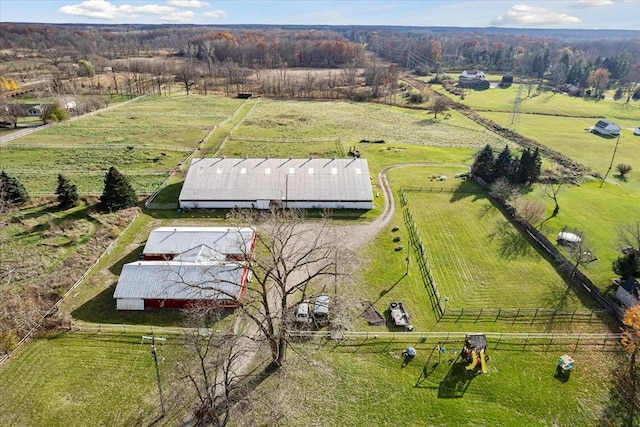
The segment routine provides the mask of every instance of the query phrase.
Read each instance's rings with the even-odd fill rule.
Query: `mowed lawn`
[[[590,167],[593,171],[604,175],[610,165],[616,143],[616,138],[605,138],[592,133],[588,132],[589,127],[593,127],[598,119],[561,117],[521,114],[518,130],[522,135],[532,138],[554,150],[560,152],[578,162]],[[615,167],[618,163],[625,163],[631,165],[635,171],[640,171],[640,158],[637,154],[640,150],[640,137],[634,135],[630,129],[633,125],[640,126],[640,109],[637,121],[617,121],[622,128],[621,136],[615,156],[610,178],[617,174]],[[511,113],[492,113],[484,112],[483,115],[507,127],[511,118]],[[627,181],[634,182],[636,187],[640,187],[640,179],[639,174],[630,173]],[[619,184],[626,184],[622,180]]]
[[[118,426],[149,425],[161,415],[154,363],[148,342],[143,344],[140,335],[71,333],[51,336],[35,340],[17,357],[0,369],[0,387],[2,394],[0,401],[0,426],[92,426],[101,425]],[[167,394],[167,379],[180,346],[172,345],[158,346],[160,369]],[[169,413],[171,422],[163,425],[177,425],[186,411],[173,407]]]
[[[455,192],[428,191],[407,193],[410,208],[418,227],[429,258],[434,276],[442,296],[448,298],[446,306],[454,308],[547,308],[565,310],[596,308],[595,304],[587,302],[587,307],[558,274],[546,258],[533,247],[489,200],[476,184],[451,177],[444,183],[433,181],[434,186],[442,186]],[[417,179],[435,172],[423,169],[414,171],[411,181],[406,181],[406,186],[425,179]],[[398,176],[393,185],[400,185],[406,177]]]
[[[29,191],[35,194],[55,194],[57,173],[62,173],[76,185],[81,193],[100,193],[103,186],[104,175],[111,166],[116,166],[129,177],[135,189],[142,194],[149,194],[156,190],[172,170],[178,167],[209,132],[232,115],[242,104],[242,100],[219,97],[190,96],[176,94],[172,96],[149,96],[129,104],[76,120],[62,123],[15,140],[0,147],[0,170],[5,170],[21,179]]]
[[[250,395],[257,418],[265,421],[265,425],[293,425],[393,426],[400,424],[423,426],[568,426],[622,425],[610,415],[625,414],[625,408],[610,400],[611,389],[617,387],[606,379],[612,371],[620,368],[623,358],[609,350],[602,352],[574,349],[572,345],[554,347],[547,352],[524,345],[510,347],[489,343],[488,373],[475,375],[464,370],[463,364],[455,363],[462,346],[462,342],[451,342],[441,345],[447,351],[441,355],[434,349],[436,342],[398,342],[381,337],[367,340],[351,340],[340,343],[331,341],[323,345],[295,345],[296,351],[290,351],[286,365],[281,373],[268,378]],[[569,351],[578,363],[568,382],[561,382],[554,377],[557,359]],[[417,349],[417,357],[404,367],[401,352],[409,344]]]
[[[638,120],[640,106],[638,101],[633,101],[626,105],[624,101],[601,100],[573,97],[559,93],[548,91],[538,93],[534,84],[529,95],[526,84],[522,89],[520,111],[527,114],[559,115],[563,116],[592,118],[603,117],[608,117],[620,120]],[[451,95],[456,101],[461,102],[480,112],[490,111],[497,112],[512,112],[519,85],[515,84],[508,88],[493,88],[486,90],[470,90],[465,92],[465,99],[461,100],[456,96]]]

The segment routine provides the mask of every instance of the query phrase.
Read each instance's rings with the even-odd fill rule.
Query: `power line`
[[[152,344],[151,345],[151,353],[153,357],[155,365],[156,375],[160,399],[162,414],[163,418],[166,414],[165,405],[160,376],[159,370],[159,366],[157,356],[157,352],[155,342],[157,340],[163,343],[166,342],[166,338],[157,338],[154,336],[142,336],[142,343],[146,340],[151,340]]]

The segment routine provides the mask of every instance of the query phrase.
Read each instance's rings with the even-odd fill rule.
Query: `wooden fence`
[[[366,347],[376,347],[375,352],[380,352],[379,346],[384,345],[384,351],[388,351],[389,346],[394,345],[401,348],[409,344],[419,347],[428,348],[438,345],[445,348],[461,350],[466,336],[474,333],[464,332],[360,332],[338,331],[290,331],[289,335],[292,340],[314,340],[332,342],[335,348],[352,349],[356,351],[366,351]],[[588,351],[620,351],[619,342],[623,334],[604,333],[600,334],[527,333],[489,333],[484,333],[488,342],[488,349],[506,351],[522,351],[526,350],[553,351],[583,350]]]
[[[56,313],[65,300],[69,297],[82,282],[104,258],[106,256],[110,253],[121,238],[128,230],[138,217],[139,213],[134,216],[127,226],[117,238],[111,242],[98,258],[76,281],[58,301],[49,309],[18,343],[12,351],[5,355],[0,357],[0,365],[1,365],[8,360],[39,331],[46,319]]]
[[[513,222],[520,231],[525,233],[544,251],[548,254],[554,265],[561,273],[566,280],[573,285],[582,289],[620,321],[624,314],[624,309],[601,292],[590,279],[562,254],[552,242],[538,230],[530,224],[516,212],[515,208],[506,201],[502,199],[494,197],[487,191],[487,197],[488,197],[507,212]],[[486,191],[489,185],[480,178],[476,176],[476,180]]]
[[[488,322],[493,323],[499,321],[515,323],[525,323],[532,324],[552,322],[555,323],[590,323],[593,321],[601,322],[601,317],[608,317],[612,314],[607,310],[602,309],[594,310],[579,310],[569,311],[541,308],[447,308],[440,320],[444,320],[456,322],[471,322],[475,323]]]
[[[440,318],[445,312],[445,307],[439,292],[438,287],[433,276],[428,257],[416,224],[408,205],[403,212],[403,217],[409,233],[409,238],[411,246],[414,250],[422,279],[429,296],[432,307]],[[406,196],[401,189],[402,199],[406,201]]]
[[[408,192],[442,192],[443,188],[431,187],[404,187],[399,190],[402,207],[406,207],[403,213],[404,218],[409,234],[410,242],[416,253],[422,279],[428,292],[432,306],[440,321],[474,321],[474,323],[485,321],[528,322],[533,323],[550,322],[585,322],[589,323],[595,318],[612,315],[620,321],[624,313],[622,309],[603,294],[584,274],[574,267],[546,237],[516,213],[518,212],[504,200],[494,198],[487,192],[482,193],[502,207],[510,216],[519,230],[526,233],[541,248],[549,254],[555,266],[569,283],[580,287],[593,297],[604,309],[577,311],[565,311],[541,308],[465,308],[455,309],[445,307],[436,284],[426,250],[419,233],[418,228],[408,205]],[[479,183],[483,188],[488,189],[486,184],[479,178]]]

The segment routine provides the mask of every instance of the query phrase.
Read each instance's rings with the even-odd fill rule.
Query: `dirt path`
[[[380,216],[369,223],[335,227],[336,237],[343,248],[355,253],[364,249],[384,228],[388,227],[395,213],[396,203],[388,178],[388,172],[393,169],[404,167],[447,166],[458,166],[465,167],[469,165],[424,162],[394,165],[383,169],[378,175],[380,188],[385,197],[385,206]],[[232,368],[233,372],[239,379],[248,374],[253,360],[259,348],[259,343],[261,336],[261,332],[255,322],[249,321],[236,345],[242,354],[234,360]],[[269,297],[270,302],[277,298],[275,287],[272,287]]]

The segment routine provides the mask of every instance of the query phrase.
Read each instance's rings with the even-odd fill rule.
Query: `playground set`
[[[481,334],[471,334],[466,336],[463,349],[461,356],[465,359],[468,364],[465,368],[468,371],[476,371],[480,370],[483,374],[488,372],[487,364],[489,360],[489,356],[486,354],[487,340],[485,335]]]

